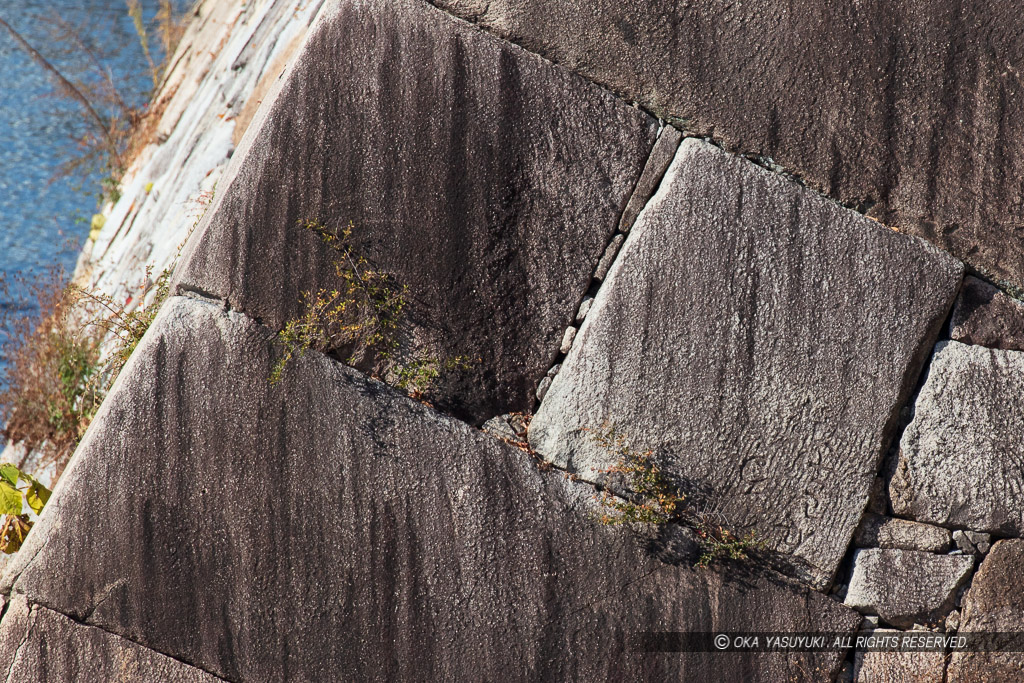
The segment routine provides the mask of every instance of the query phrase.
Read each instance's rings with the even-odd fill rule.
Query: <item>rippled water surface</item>
[[[100,174],[79,172],[67,177],[57,177],[61,164],[77,151],[75,139],[85,131],[85,121],[76,105],[56,95],[47,74],[20,49],[5,31],[0,30],[0,222],[0,274],[7,277],[19,273],[37,273],[58,262],[71,272],[79,249],[89,230],[88,221],[96,209]],[[72,77],[83,75],[91,51],[109,72],[125,99],[136,105],[146,101],[152,80],[124,0],[0,0],[0,16],[20,32],[63,72]],[[59,23],[56,16],[75,29],[82,44],[59,39]],[[144,2],[144,17],[151,19],[157,6],[155,0]],[[0,299],[0,308],[22,307],[21,302]],[[152,35],[153,49],[159,41]]]

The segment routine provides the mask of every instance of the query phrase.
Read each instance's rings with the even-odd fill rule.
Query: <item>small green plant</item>
[[[398,284],[391,274],[375,268],[357,249],[352,222],[340,230],[327,227],[318,221],[299,221],[300,227],[315,232],[337,255],[333,265],[341,284],[336,288],[303,293],[303,314],[287,322],[276,338],[283,352],[273,367],[269,379],[272,384],[279,383],[289,362],[309,350],[325,353],[341,353],[347,364],[373,363],[382,378],[387,378],[413,398],[423,401],[441,374],[470,370],[474,362],[467,356],[461,355],[446,359],[429,356],[416,356],[404,363],[399,359],[400,343],[398,335],[406,313],[408,286]]]
[[[612,425],[593,434],[595,442],[618,457],[618,463],[602,472],[609,474],[625,475],[633,495],[632,499],[620,498],[605,489],[600,499],[603,506],[614,513],[605,513],[600,520],[607,525],[635,523],[664,524],[679,520],[684,508],[685,498],[662,472],[656,461],[652,451],[639,451],[630,446],[626,437]]]
[[[13,442],[23,442],[35,455],[41,466],[54,464],[59,474],[102,400],[102,392],[98,387],[98,378],[101,371],[99,335],[78,326],[74,312],[74,297],[64,287],[63,271],[58,268],[48,271],[34,280],[26,278],[0,283],[6,299],[22,302],[22,307],[32,312],[4,317],[0,324],[4,334],[3,353],[6,360],[0,397],[0,417],[4,420],[3,435]]]
[[[299,318],[287,322],[277,339],[285,351],[271,372],[271,383],[276,384],[281,380],[284,369],[292,358],[309,350],[324,352],[340,349],[346,349],[349,364],[353,364],[360,355],[368,353],[385,360],[392,359],[399,346],[397,336],[398,326],[406,306],[406,287],[397,285],[389,274],[373,269],[364,256],[357,253],[353,241],[353,226],[351,222],[342,230],[333,230],[316,221],[300,221],[301,226],[318,234],[322,241],[338,253],[334,268],[342,283],[340,288],[303,292],[304,312]]]
[[[741,560],[747,558],[750,551],[762,548],[764,544],[752,530],[740,537],[709,513],[698,513],[688,505],[686,498],[661,470],[653,451],[633,449],[624,433],[613,426],[606,426],[592,435],[596,443],[617,457],[616,465],[601,471],[606,474],[624,476],[630,491],[627,497],[620,497],[605,489],[597,499],[607,511],[599,519],[605,525],[678,523],[694,529],[702,552],[694,565],[699,568],[706,568],[718,560]]]
[[[399,366],[396,372],[397,377],[396,386],[406,391],[412,398],[421,399],[426,395],[443,372],[448,371],[467,371],[471,369],[473,364],[468,356],[460,355],[446,361],[441,361],[435,357],[415,359],[406,365]]]
[[[5,299],[24,302],[21,308],[35,311],[21,315],[10,315],[0,321],[0,329],[4,334],[2,348],[6,363],[0,395],[0,418],[3,422],[2,434],[7,440],[25,445],[27,456],[18,466],[35,470],[53,465],[55,478],[59,477],[109,389],[150,325],[169,291],[170,267],[153,282],[151,268],[138,291],[140,304],[129,310],[133,298],[122,304],[107,294],[73,285],[64,285],[64,272],[55,268],[39,278],[0,283]],[[101,351],[106,343],[112,344],[106,355]],[[151,302],[144,303],[154,289]]]
[[[134,351],[155,318],[161,306],[169,295],[169,285],[174,265],[165,269],[154,281],[151,266],[147,266],[144,280],[140,288],[140,305],[129,309],[104,292],[82,288],[76,285],[69,285],[69,290],[75,298],[91,315],[84,323],[84,327],[97,327],[116,342],[107,362],[104,373],[107,379],[105,388],[109,388]],[[147,305],[145,301],[149,292],[156,289],[152,300]]]
[[[705,515],[701,515],[698,519],[696,525],[696,532],[702,548],[702,552],[695,565],[700,568],[707,568],[716,561],[724,559],[735,560],[742,560],[747,558],[750,551],[764,548],[764,541],[757,538],[755,532],[751,530],[746,535],[740,536]]]
[[[0,551],[9,554],[17,552],[22,545],[33,524],[28,515],[23,512],[25,502],[34,513],[40,514],[51,496],[51,491],[33,477],[23,472],[14,464],[0,464],[0,513],[4,516],[0,531]]]

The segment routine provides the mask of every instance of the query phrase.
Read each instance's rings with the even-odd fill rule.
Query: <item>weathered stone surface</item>
[[[855,653],[854,679],[855,683],[944,683],[945,657],[944,652],[891,652],[871,651]],[[877,634],[890,633],[898,635],[899,631],[878,630]]]
[[[297,222],[313,220],[338,229],[352,221],[359,250],[373,265],[409,287],[406,341],[427,356],[480,358],[462,379],[440,389],[432,401],[475,421],[513,410],[532,410],[534,388],[553,360],[564,328],[569,325],[658,135],[655,120],[569,72],[459,21],[419,0],[356,0],[326,4],[295,64],[267,100],[218,187],[217,199],[187,248],[174,290],[208,292],[276,329],[302,312],[302,291],[338,286],[330,249]]]
[[[665,126],[661,131],[647,161],[640,179],[626,206],[619,224],[619,231],[626,233],[631,229],[640,212],[654,193],[671,163],[682,139],[682,133],[671,126]]]
[[[997,350],[951,342],[938,344],[925,382],[916,401],[914,418],[902,436],[899,462],[889,486],[894,513],[924,522],[1003,534],[1024,534],[1024,401],[1024,352]]]
[[[894,232],[708,144],[691,139],[683,143],[660,188],[633,228],[531,426],[530,443],[547,458],[592,480],[615,459],[593,441],[591,430],[612,423],[626,432],[635,446],[658,450],[666,471],[679,478],[694,499],[717,506],[734,527],[754,527],[776,549],[807,560],[814,582],[826,583],[841,559],[864,509],[879,461],[891,437],[891,429],[951,304],[961,277],[961,264],[923,242]]]
[[[599,262],[594,274],[594,279],[600,281],[604,280],[625,239],[623,234],[616,234],[605,250]]]
[[[28,542],[3,576],[4,589],[236,681],[334,680],[341,671],[350,680],[711,680],[727,665],[716,653],[647,655],[630,651],[630,638],[644,630],[852,630],[860,619],[850,609],[769,573],[737,576],[659,561],[663,539],[599,524],[592,488],[538,468],[529,455],[318,354],[306,354],[277,387],[266,381],[274,359],[269,329],[210,303],[174,296],[165,306],[106,400]],[[787,658],[750,652],[727,659],[746,680],[787,681],[802,670],[833,672],[840,653],[806,653]],[[110,512],[96,525],[97,500]]]
[[[584,297],[583,301],[581,303],[575,319],[575,323],[580,323],[584,320],[590,309],[593,303],[594,298],[588,295]]]
[[[1024,632],[1024,540],[1012,539],[997,542],[983,561],[963,602],[960,631],[966,633],[981,632],[1011,634]],[[953,683],[997,683],[1019,679],[1024,667],[1024,652],[957,652],[952,655],[948,670],[948,682]],[[1021,635],[1012,635],[1007,639],[1019,645]],[[999,637],[991,642],[998,649]]]
[[[904,4],[875,0],[837,5],[829,0],[811,0],[795,5],[762,0],[740,4],[707,0],[431,0],[437,4],[638,101],[687,130],[716,137],[730,150],[762,155],[795,172],[811,186],[849,204],[860,204],[881,220],[926,237],[994,276],[1024,287],[1024,193],[1024,158],[1014,152],[1024,145],[1024,81],[1018,65],[1024,62],[1024,18],[1018,3],[1005,0],[978,5],[932,0]]]
[[[566,329],[561,342],[560,349],[560,353],[567,354],[571,348],[577,332],[577,328],[573,327],[568,327]]]
[[[885,481],[882,477],[875,477],[869,495],[867,511],[879,515],[885,515],[888,509],[889,503],[887,485]]]
[[[956,591],[967,578],[974,564],[973,557],[958,555],[940,555],[917,551],[882,549],[863,549],[855,552],[853,574],[844,604],[861,610],[876,613],[889,624],[902,628],[910,628],[916,623],[935,623],[954,607]]]
[[[952,312],[950,334],[953,340],[992,348],[1024,351],[1024,303],[1005,295],[992,285],[973,277],[966,277]]]
[[[854,541],[857,546],[927,551],[932,552],[946,552],[951,546],[951,531],[930,525],[872,514],[866,514],[854,534]]]
[[[4,655],[6,671],[5,681],[41,682],[46,681],[152,681],[156,683],[213,683],[221,679],[95,627],[81,625],[63,615],[38,605],[29,606],[22,597],[16,597],[5,613],[0,628],[0,650]]]
[[[552,383],[552,377],[546,376],[541,379],[538,385],[535,394],[537,401],[542,401],[547,393]]]
[[[945,621],[945,627],[947,632],[954,632],[959,629],[961,621],[961,614],[959,610],[953,610],[947,617]]]
[[[957,530],[953,532],[952,537],[959,550],[969,554],[984,554],[991,548],[991,535],[972,531]]]

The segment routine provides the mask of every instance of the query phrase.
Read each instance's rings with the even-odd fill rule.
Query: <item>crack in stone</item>
[[[37,609],[45,609],[68,619],[81,628],[94,628],[115,638],[132,644],[138,647],[194,669],[201,671],[218,680],[230,683],[238,683],[238,682],[215,673],[197,664],[148,646],[124,635],[110,630],[98,624],[85,622],[75,616],[68,614],[48,605],[41,601],[30,601],[26,594],[25,599],[28,604],[33,620],[22,644],[27,640],[31,627],[34,623],[34,615]]]
[[[35,617],[36,609],[33,604],[29,610],[29,622],[26,628],[26,631],[21,642],[16,649],[13,655],[9,666],[8,673],[5,679],[5,683],[12,683],[11,677],[21,651],[28,641],[35,623]]]

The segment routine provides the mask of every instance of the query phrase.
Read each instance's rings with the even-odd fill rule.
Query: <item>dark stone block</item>
[[[814,671],[813,680],[827,680],[841,662],[842,652],[642,654],[631,650],[632,638],[645,631],[853,630],[860,618],[845,606],[750,565],[700,572],[672,555],[673,537],[600,525],[592,488],[539,468],[524,451],[435,411],[316,353],[304,356],[276,388],[265,380],[273,360],[269,329],[204,301],[173,297],[122,373],[24,548],[4,573],[3,589],[235,681],[336,680],[341,671],[348,680],[708,680],[781,681]]]
[[[38,605],[29,605],[20,596],[8,607],[0,624],[0,652],[3,652],[6,671],[5,681],[39,682],[54,681],[123,681],[163,683],[215,683],[221,679],[95,627],[81,625],[63,615]]]
[[[264,104],[218,188],[215,204],[191,241],[175,283],[176,291],[206,292],[278,330],[302,311],[302,291],[339,287],[331,251],[297,222],[315,220],[335,229],[353,222],[359,251],[375,266],[408,287],[407,344],[442,360],[463,354],[475,360],[471,371],[431,398],[460,416],[479,422],[496,414],[533,408],[533,391],[556,356],[562,335],[587,289],[594,268],[615,229],[657,136],[656,121],[578,76],[478,30],[418,0],[337,2],[324,10],[296,62]]]
[[[1018,153],[1024,145],[1024,14],[1017,2],[958,3],[945,0],[899,3],[878,0],[850,3],[815,0],[792,3],[759,0],[742,4],[707,0],[433,0],[438,5],[635,100],[690,132],[716,137],[731,151],[760,155],[798,175],[812,187],[899,228],[922,236],[995,278],[1024,288],[1024,156]]]
[[[1017,679],[1024,670],[1024,653],[1017,651],[1024,636],[1024,592],[1021,579],[1024,575],[1024,539],[1011,539],[997,542],[981,565],[963,602],[963,611],[959,632],[964,633],[989,633],[989,652],[955,652],[951,656],[946,680],[952,683],[965,683],[1009,681]]]
[[[950,333],[952,339],[968,344],[985,346],[991,348],[1024,351],[1024,303],[1003,294],[995,287],[974,277],[966,277],[952,313]]]

